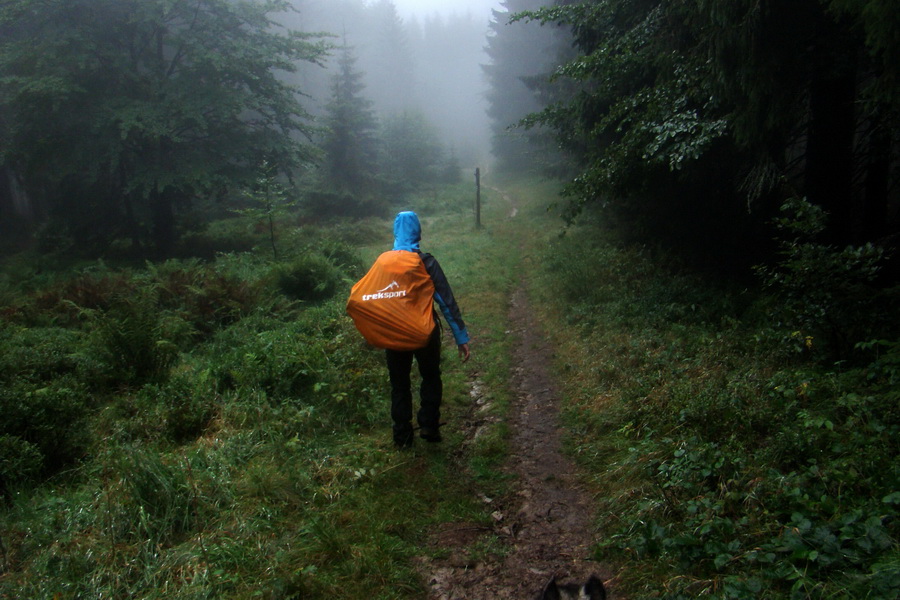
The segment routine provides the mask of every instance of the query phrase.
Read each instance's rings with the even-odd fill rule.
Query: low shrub
[[[152,279],[150,284],[155,292],[158,306],[173,313],[190,325],[193,331],[205,337],[217,329],[235,322],[247,314],[264,299],[264,285],[260,276],[247,274],[242,277],[216,265],[208,265],[196,260],[185,261],[170,261],[157,265],[148,265],[149,273]]]
[[[98,315],[95,332],[98,339],[98,346],[109,369],[108,374],[112,384],[137,385],[149,382],[164,380],[178,357],[178,348],[167,336],[164,318],[157,308],[154,295],[144,294],[130,297],[120,297],[109,310]]]
[[[219,387],[219,393],[231,390],[263,390],[271,398],[281,398],[302,394],[312,388],[326,360],[307,332],[295,323],[282,321],[261,316],[254,316],[218,334],[210,343],[205,353],[216,357],[214,361],[210,361],[212,374]]]
[[[34,444],[22,439],[18,435],[0,434],[0,498],[16,486],[32,482],[36,480],[43,469],[44,458],[39,448]]]
[[[385,217],[389,211],[385,202],[378,198],[346,192],[339,192],[320,189],[308,191],[300,203],[301,211],[307,218],[319,221],[338,217],[342,219],[352,218]]]
[[[284,295],[292,299],[313,302],[325,300],[333,296],[341,287],[344,282],[344,274],[332,261],[321,254],[314,252],[308,252],[287,263],[279,265],[274,269],[278,287]]]
[[[133,394],[120,398],[113,407],[113,416],[118,433],[117,438],[124,443],[139,441],[164,442],[183,444],[200,437],[220,411],[220,402],[212,384],[207,378],[181,370],[164,383],[147,384]]]
[[[886,288],[878,282],[878,276],[885,263],[886,253],[884,249],[873,244],[840,248],[821,243],[817,239],[825,227],[826,213],[820,208],[802,199],[791,199],[782,206],[782,216],[777,222],[781,237],[781,259],[776,266],[758,266],[758,271],[768,288],[779,300],[774,314],[780,328],[786,330],[786,334],[804,339],[810,349],[821,361],[850,360],[855,344],[878,337],[899,334],[896,309],[900,294],[900,287]]]
[[[250,252],[264,237],[248,228],[245,219],[233,218],[227,218],[214,221],[201,230],[187,233],[180,238],[174,253],[177,257],[211,260],[221,253]]]
[[[10,313],[11,321],[33,326],[77,327],[82,325],[90,311],[109,309],[118,297],[126,297],[136,292],[137,286],[132,274],[127,271],[114,271],[101,264],[84,270],[72,277],[57,277],[42,287],[23,296]]]
[[[19,380],[13,380],[0,387],[0,435],[12,436],[27,444],[41,454],[40,469],[36,468],[36,459],[27,461],[33,468],[28,469],[29,473],[49,474],[76,462],[84,455],[89,443],[89,437],[85,427],[94,403],[91,396],[77,380],[70,376],[64,376],[38,386]]]
[[[60,377],[72,376],[88,384],[101,379],[103,366],[97,358],[92,356],[89,336],[81,331],[57,327],[40,327],[0,326],[0,383],[16,381],[31,383],[39,387]]]

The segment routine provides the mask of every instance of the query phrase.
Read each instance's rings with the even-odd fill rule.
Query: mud
[[[575,465],[562,453],[558,420],[559,393],[550,372],[553,351],[529,310],[527,297],[522,285],[511,298],[509,315],[515,350],[512,378],[516,394],[508,416],[511,432],[511,457],[505,467],[512,476],[511,492],[502,498],[479,497],[492,509],[493,524],[489,526],[463,523],[448,524],[434,534],[430,544],[446,550],[447,557],[423,562],[421,567],[430,589],[429,598],[433,600],[485,600],[534,599],[551,577],[556,576],[562,581],[584,581],[592,572],[608,582],[611,573],[590,559],[590,547],[597,535],[593,522],[590,497],[579,483]],[[476,376],[471,382],[473,403],[466,430],[468,440],[476,439],[483,427],[490,424],[490,418],[484,416],[487,399]],[[476,550],[492,538],[507,552],[486,552]]]

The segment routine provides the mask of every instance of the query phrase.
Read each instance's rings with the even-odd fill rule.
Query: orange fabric
[[[400,250],[391,250],[380,255],[366,275],[352,287],[346,310],[367,342],[375,347],[396,350],[412,350],[424,347],[435,326],[433,307],[434,285],[418,253]]]

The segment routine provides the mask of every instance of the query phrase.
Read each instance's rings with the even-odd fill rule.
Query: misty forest
[[[404,16],[391,0],[0,0],[0,599],[203,598],[534,599],[550,577],[600,573],[611,598],[894,599],[900,594],[900,12],[891,0],[498,0],[493,8]],[[392,244],[394,215],[415,210],[423,224],[422,249],[440,259],[471,335],[471,361],[460,362],[448,326],[443,335],[443,441],[396,449],[391,438],[391,401],[384,352],[367,346],[344,309],[351,287]],[[520,504],[517,373],[529,370],[516,319],[524,314],[547,345],[560,444],[588,501],[585,548],[545,548],[549,563],[518,559],[529,529],[512,522]],[[544,439],[523,445],[542,453]]]

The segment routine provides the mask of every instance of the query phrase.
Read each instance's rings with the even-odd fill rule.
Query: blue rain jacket
[[[468,343],[470,339],[459,308],[445,275],[436,259],[429,254],[421,252],[419,245],[421,238],[421,224],[415,212],[409,211],[403,211],[396,216],[394,224],[394,234],[395,238],[393,249],[416,252],[421,256],[426,269],[434,284],[435,290],[434,299],[437,303],[446,321],[450,327],[457,345]]]

